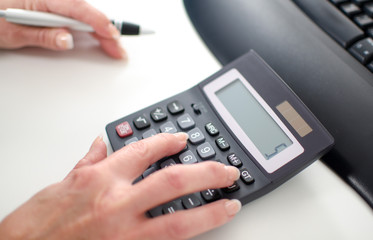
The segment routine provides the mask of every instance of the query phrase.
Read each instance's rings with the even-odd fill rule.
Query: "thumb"
[[[73,38],[70,32],[65,29],[47,28],[23,27],[21,35],[16,41],[21,41],[20,45],[27,46],[35,46],[49,49],[54,50],[68,50],[74,48]]]
[[[107,157],[107,150],[105,142],[104,143],[103,138],[100,134],[100,136],[96,138],[88,152],[84,158],[80,160],[74,168],[75,169],[76,169],[87,166],[93,165],[96,163],[101,161]]]

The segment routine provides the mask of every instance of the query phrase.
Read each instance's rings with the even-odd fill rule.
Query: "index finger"
[[[175,134],[161,133],[149,138],[147,138],[124,147],[113,154],[109,157],[107,163],[114,173],[117,173],[131,181],[135,180],[139,176],[152,164],[165,157],[173,155],[181,151],[185,147],[188,136],[186,133],[181,132]]]
[[[73,18],[77,20],[88,24],[92,26],[97,34],[102,37],[115,39],[119,38],[120,35],[118,31],[107,17],[101,12],[85,1],[83,0],[48,0],[46,1],[35,1],[34,4],[30,4],[30,10],[44,11],[51,12]]]

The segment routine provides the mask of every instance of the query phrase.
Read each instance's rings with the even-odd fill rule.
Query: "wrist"
[[[0,238],[3,239],[12,240],[16,240],[27,239],[24,234],[20,233],[23,231],[21,231],[22,227],[17,229],[17,224],[12,224],[11,215],[10,215],[4,219],[0,222]]]

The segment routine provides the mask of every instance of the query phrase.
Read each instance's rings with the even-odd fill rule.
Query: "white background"
[[[155,30],[156,34],[150,36],[132,37],[122,37],[122,42],[129,54],[128,63],[111,59],[102,53],[96,42],[88,35],[84,33],[75,34],[75,49],[67,52],[56,52],[34,48],[30,48],[13,51],[0,50],[0,219],[4,217],[42,188],[62,180],[89,148],[91,143],[100,133],[104,133],[106,124],[133,112],[191,87],[218,70],[220,66],[203,44],[194,30],[184,10],[181,0],[119,0],[90,0],[90,2],[112,18],[132,21]],[[316,162],[304,171],[274,191],[259,199],[246,205],[234,220],[225,226],[196,238],[203,239],[373,239],[373,212],[358,195],[320,162]]]

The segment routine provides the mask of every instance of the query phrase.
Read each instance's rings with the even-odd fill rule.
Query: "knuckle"
[[[134,154],[139,155],[141,157],[149,153],[149,149],[147,145],[144,141],[139,141],[134,143],[127,145],[125,149],[126,150],[124,154],[130,152]]]
[[[40,29],[37,34],[36,41],[37,43],[50,46],[51,44],[52,46],[51,42],[51,38],[50,40],[49,35],[48,33],[50,33],[45,29]]]
[[[226,170],[224,165],[214,162],[206,162],[206,165],[207,171],[214,180],[214,181],[218,181],[222,184],[226,185],[227,184],[231,184],[229,178],[229,176]]]
[[[224,173],[222,170],[222,169],[224,166],[225,165],[214,162],[206,162],[206,167],[208,172],[209,172],[214,176],[218,177],[219,178],[223,177]]]
[[[96,178],[98,173],[92,168],[83,168],[79,169],[73,170],[70,176],[71,182],[72,187],[76,189],[83,189],[90,185],[92,183],[93,183]]]
[[[187,182],[183,173],[181,172],[183,171],[178,171],[178,168],[176,166],[169,168],[165,169],[164,174],[164,176],[166,180],[166,184],[170,187],[178,191],[183,191],[187,186]]]

